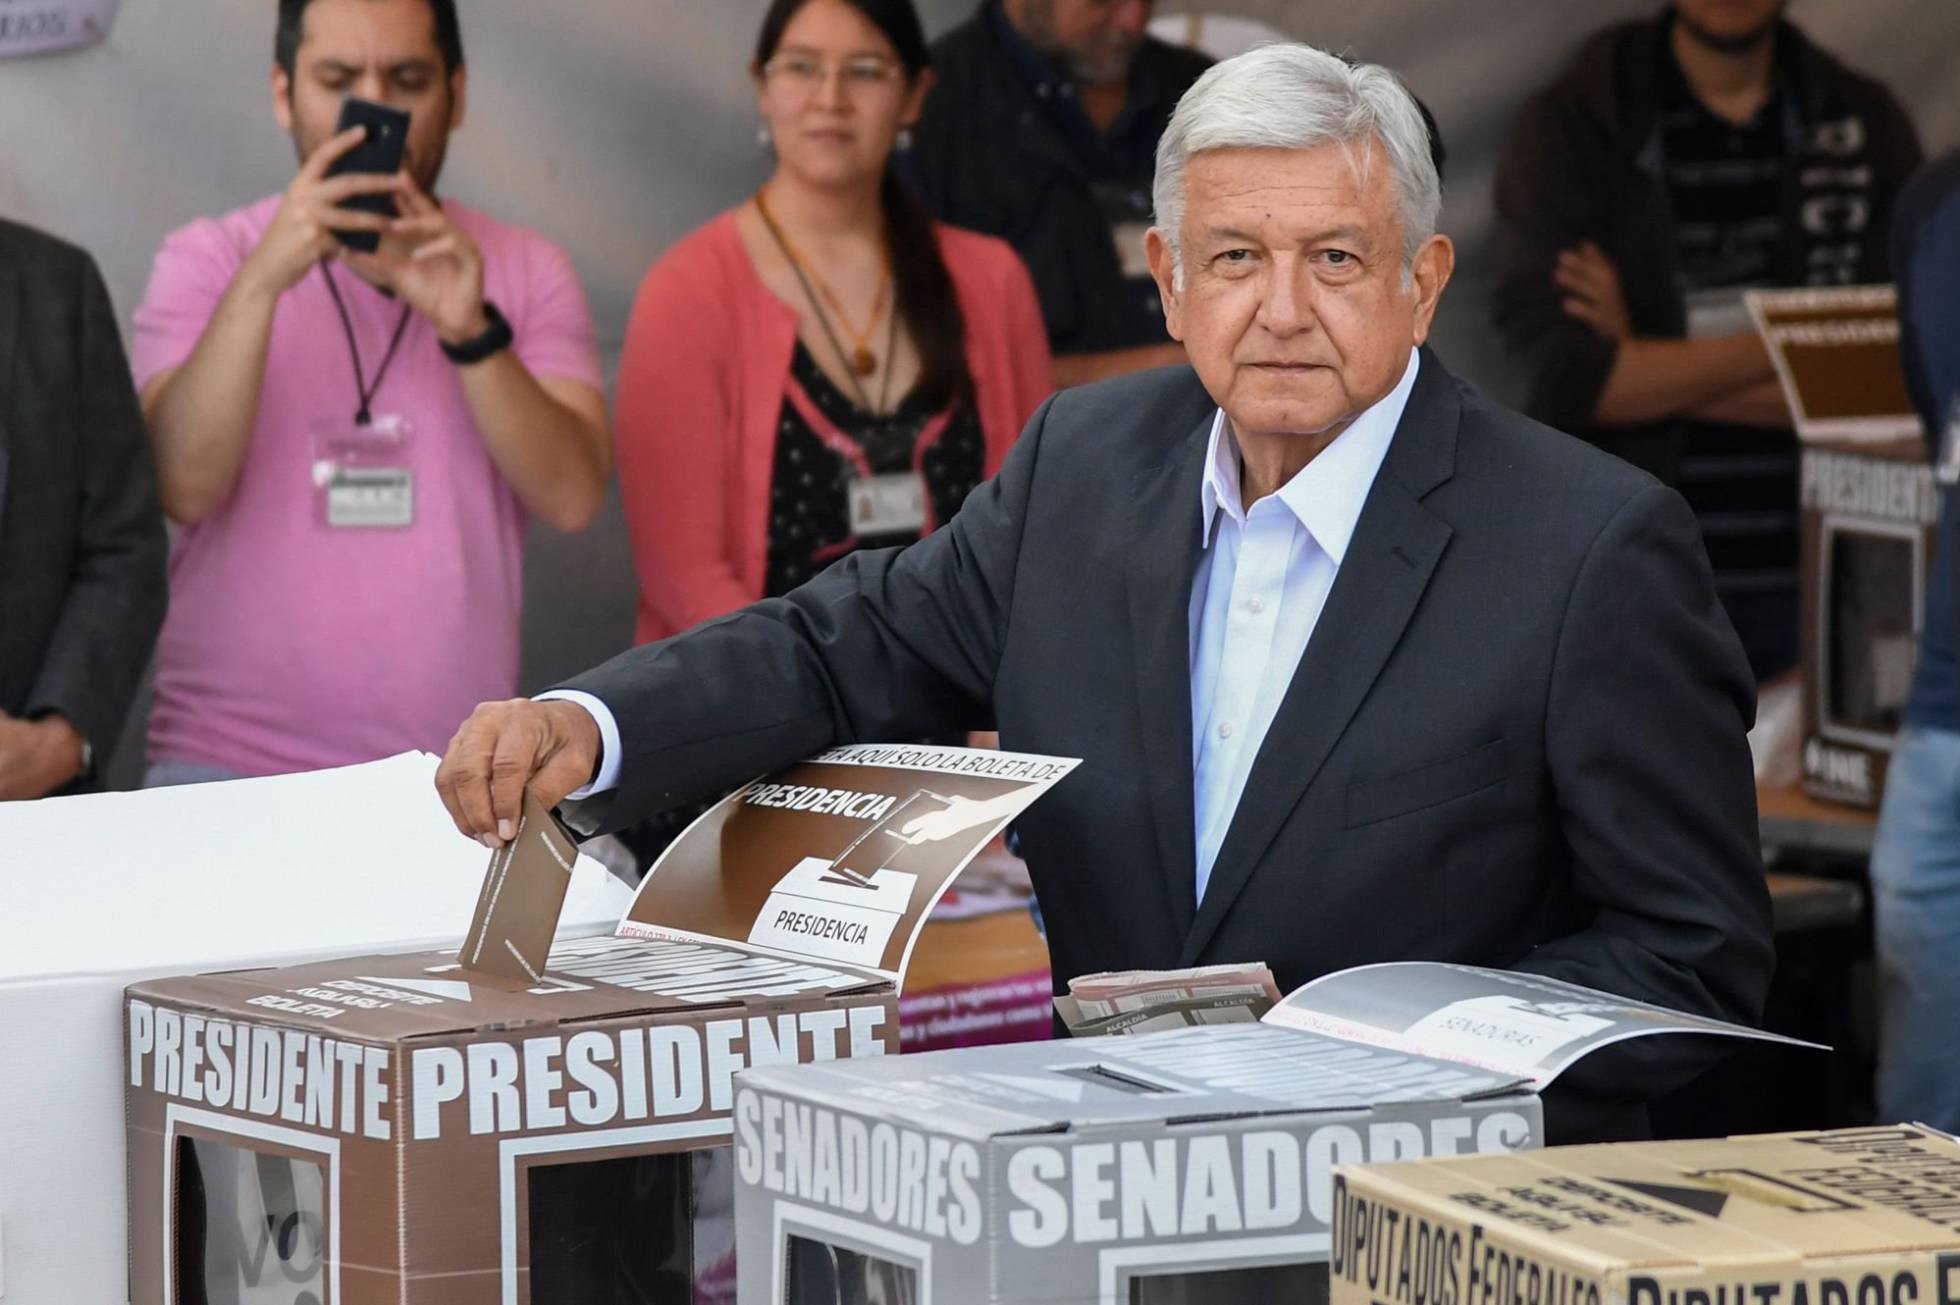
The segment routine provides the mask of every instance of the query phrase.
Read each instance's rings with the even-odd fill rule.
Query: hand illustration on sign
[[[1011,816],[1026,802],[1017,792],[1009,792],[993,799],[979,800],[959,796],[939,797],[945,804],[942,808],[916,816],[904,822],[893,834],[912,846],[953,838],[971,829]]]

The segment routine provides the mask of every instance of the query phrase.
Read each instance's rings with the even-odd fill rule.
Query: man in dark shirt
[[[1782,18],[1783,0],[1679,0],[1656,19],[1610,27],[1590,39],[1558,82],[1526,104],[1514,128],[1496,185],[1498,274],[1495,323],[1529,374],[1528,411],[1644,466],[1680,489],[1698,515],[1721,595],[1760,679],[1794,666],[1797,653],[1797,449],[1770,363],[1742,307],[1741,292],[1754,287],[1852,284],[1890,279],[1885,235],[1895,195],[1921,155],[1911,123],[1884,87],[1838,63]]]
[[[1179,98],[1209,64],[1206,56],[1152,39],[1145,32],[1152,5],[1145,0],[985,0],[973,18],[934,43],[935,82],[904,163],[908,177],[941,220],[1004,238],[1016,247],[1034,279],[1055,358],[1056,384],[1065,386],[1184,359],[1182,348],[1169,340],[1155,284],[1144,261],[1143,237],[1152,220],[1151,189],[1157,142]]]
[[[109,296],[93,259],[86,252],[35,230],[0,219],[0,802],[99,788],[105,754],[114,747],[156,639],[165,608],[167,539],[150,451]]]
[[[1922,634],[1914,683],[1889,769],[1871,864],[1881,987],[1878,1105],[1880,1118],[1919,1120],[1949,1130],[1960,1129],[1960,908],[1960,593],[1960,507],[1953,484],[1960,444],[1960,151],[1927,166],[1900,195],[1892,255],[1899,287],[1900,350],[1906,378],[1943,483],[1940,524],[1925,597]]]

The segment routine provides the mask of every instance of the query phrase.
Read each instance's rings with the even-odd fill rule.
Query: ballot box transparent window
[[[733,1284],[732,1176],[725,1149],[674,1153],[612,1155],[591,1159],[539,1158],[525,1170],[530,1305],[672,1305],[698,1299],[698,1287],[723,1277]]]
[[[1901,722],[1913,672],[1920,616],[1923,535],[1917,528],[1825,520],[1819,539],[1823,566],[1817,634],[1822,657],[1818,709],[1824,735],[1835,740],[1885,748]]]
[[[785,1242],[783,1305],[918,1305],[921,1300],[921,1275],[919,1266],[900,1257],[863,1250],[807,1236],[791,1234]]]
[[[1250,1302],[1286,1302],[1290,1305],[1327,1305],[1330,1286],[1325,1262],[1313,1264],[1296,1263],[1250,1266],[1188,1267],[1140,1270],[1128,1279],[1127,1305],[1246,1305]]]
[[[178,1305],[333,1305],[327,1273],[329,1238],[326,1172],[323,1158],[299,1156],[206,1137],[179,1136],[174,1147],[174,1217],[171,1236]]]

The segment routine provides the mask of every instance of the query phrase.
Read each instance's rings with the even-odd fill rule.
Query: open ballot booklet
[[[1541,1090],[1574,1062],[1610,1043],[1646,1035],[1677,1033],[1718,1034],[1813,1047],[1818,1046],[1536,975],[1437,962],[1396,962],[1362,966],[1320,977],[1281,1000],[1270,971],[1265,965],[1223,965],[1171,971],[1128,971],[1082,976],[1055,1003],[1074,1037],[1149,1032],[1196,1026],[1260,1022],[1505,1075],[1513,1085]]]

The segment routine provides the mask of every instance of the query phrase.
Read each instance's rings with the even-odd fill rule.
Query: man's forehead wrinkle
[[[1360,199],[1350,190],[1335,183],[1289,182],[1254,179],[1235,184],[1214,182],[1207,187],[1211,198],[1228,202],[1241,201],[1284,205],[1304,203],[1319,205],[1347,202],[1358,204]]]

